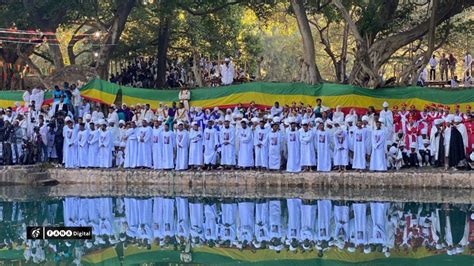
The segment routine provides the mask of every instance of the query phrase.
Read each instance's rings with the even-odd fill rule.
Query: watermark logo
[[[34,239],[32,240],[41,239],[64,239],[62,240],[71,239],[92,239],[92,227],[27,227],[27,239]]]

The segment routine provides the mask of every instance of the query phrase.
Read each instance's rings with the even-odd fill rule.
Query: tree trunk
[[[49,52],[53,60],[54,66],[56,71],[59,71],[63,69],[64,67],[64,63],[62,53],[60,48],[59,45],[51,44],[49,44]]]
[[[201,73],[200,74],[200,69],[199,65],[200,61],[200,56],[198,52],[197,51],[193,51],[193,66],[192,68],[195,80],[195,82],[197,86],[202,88],[204,86]]]
[[[108,32],[102,41],[102,45],[99,51],[99,54],[96,65],[96,70],[99,75],[102,79],[108,80],[109,69],[109,65],[110,59],[120,39],[120,37],[125,27],[126,22],[129,15],[135,5],[137,1],[135,0],[125,0],[123,1],[119,1],[120,5],[115,13],[111,23],[111,26]]]
[[[308,68],[308,75],[307,82],[310,84],[319,84],[322,80],[320,73],[316,64],[316,56],[315,52],[314,41],[308,19],[306,13],[303,0],[291,0],[291,4],[293,8],[298,24],[298,27],[303,40],[304,57],[304,61]]]
[[[160,88],[165,87],[166,81],[167,56],[167,52],[169,47],[170,29],[172,17],[168,15],[163,15],[161,21],[160,19],[160,24],[158,33],[157,44],[158,48],[157,55],[158,64],[157,62],[157,78],[155,87]]]

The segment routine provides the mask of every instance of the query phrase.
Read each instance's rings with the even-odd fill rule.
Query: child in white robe
[[[349,162],[349,147],[348,134],[344,130],[340,129],[335,132],[334,137],[334,156],[333,154],[334,166],[336,166],[337,167],[339,172],[344,171]]]

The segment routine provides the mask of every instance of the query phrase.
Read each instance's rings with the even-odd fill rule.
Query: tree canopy
[[[474,17],[474,0],[428,0],[424,1],[376,0],[320,0],[314,1],[292,0],[287,1],[279,0],[258,1],[254,0],[186,0],[170,1],[148,0],[12,0],[0,2],[0,60],[3,70],[2,89],[14,89],[23,88],[19,80],[29,75],[38,77],[41,82],[52,73],[61,71],[70,65],[86,67],[105,80],[137,57],[151,57],[156,59],[158,78],[154,87],[164,87],[167,65],[177,60],[184,63],[193,74],[196,85],[202,86],[201,72],[196,66],[202,58],[216,62],[230,56],[242,68],[257,79],[275,81],[300,81],[314,84],[327,81],[351,84],[364,87],[375,88],[400,84],[405,85],[416,83],[416,78],[431,56],[438,53],[452,53],[461,61],[463,54],[473,49]]]

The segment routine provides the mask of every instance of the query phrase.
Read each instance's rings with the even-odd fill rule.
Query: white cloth
[[[189,148],[189,138],[188,131],[183,129],[182,131],[178,130],[177,129],[176,136],[176,165],[175,169],[178,170],[187,170],[188,168],[188,164],[189,154],[188,156]]]
[[[235,159],[236,159],[235,154],[235,129],[229,125],[229,129],[224,127],[219,131],[219,138],[221,146],[221,164],[224,165],[234,165],[236,164]]]
[[[138,142],[137,153],[137,167],[144,167],[151,168],[152,166],[152,128],[148,127],[142,127],[138,128],[137,133]]]
[[[65,168],[72,168],[77,167],[77,136],[73,128],[69,128],[68,126],[65,126],[63,130],[64,142],[63,156],[63,160],[65,165]]]
[[[268,168],[268,129],[266,128],[262,128],[259,126],[255,129],[253,138],[254,142],[255,150],[255,166],[257,167],[261,167]]]
[[[109,130],[100,130],[99,143],[99,167],[104,168],[108,168],[112,167],[112,138],[111,134]]]
[[[165,131],[164,129],[161,133],[159,143],[160,148],[162,151],[162,168],[165,169],[173,169],[174,167],[174,156],[175,138],[174,134],[171,130]]]
[[[386,171],[387,169],[387,165],[386,152],[387,148],[385,143],[386,139],[385,134],[385,130],[381,129],[379,130],[374,130],[372,133],[372,149],[370,161],[370,170],[373,171]]]
[[[137,133],[138,129],[136,128],[128,128],[126,134],[126,138],[127,138],[126,142],[125,155],[124,167],[127,168],[134,168],[137,166],[137,162],[138,142]]]
[[[279,131],[274,132],[272,131],[268,133],[269,156],[269,161],[268,165],[269,169],[274,170],[280,170],[281,164],[281,157],[283,149],[283,139],[282,135],[280,131]]]
[[[251,128],[247,127],[248,128],[240,128],[238,131],[239,144],[238,159],[238,166],[241,167],[253,167],[254,165],[253,146],[254,148],[253,139],[253,134]]]
[[[289,172],[300,172],[301,170],[300,159],[300,149],[299,132],[295,130],[296,131],[289,131],[287,132],[286,137],[287,149],[288,153],[287,164],[287,169],[285,169]]]
[[[202,165],[203,163],[203,143],[202,132],[198,127],[198,130],[191,129],[189,136],[190,147],[189,148],[189,165],[193,165],[195,166]]]
[[[308,128],[307,132],[303,128],[299,130],[300,152],[301,156],[300,157],[300,165],[303,166],[314,166],[316,163],[316,159],[314,142],[314,138],[313,131]]]
[[[88,167],[99,167],[99,161],[97,160],[97,156],[99,152],[99,142],[100,134],[99,130],[95,129],[96,130],[89,130],[88,139]]]
[[[78,166],[81,167],[87,167],[89,166],[88,161],[88,146],[89,148],[88,141],[88,137],[89,133],[87,129],[82,131],[78,131],[77,136],[78,134]]]
[[[366,145],[367,133],[366,129],[362,128],[361,129],[357,128],[354,130],[353,137],[353,141],[352,150],[354,154],[353,163],[352,165],[353,169],[359,169],[363,170],[366,169]]]
[[[342,131],[341,135],[334,134],[334,151],[333,158],[335,167],[336,166],[347,166],[349,162],[349,142],[348,135],[346,131]]]
[[[218,137],[218,133],[214,127],[210,128],[206,127],[203,134],[204,134],[203,146],[204,148],[204,164],[209,165],[209,164],[214,165],[216,164],[217,155]]]
[[[328,131],[324,131],[318,130],[316,132],[315,139],[317,147],[317,170],[320,171],[326,171],[326,172],[331,170],[331,158],[330,143],[330,139],[331,139]]]

